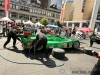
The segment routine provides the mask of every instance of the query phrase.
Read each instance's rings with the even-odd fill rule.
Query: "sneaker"
[[[6,46],[3,46],[3,48],[6,48]]]
[[[16,46],[12,46],[14,48],[18,48]]]

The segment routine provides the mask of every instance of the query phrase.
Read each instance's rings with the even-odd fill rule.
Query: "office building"
[[[78,0],[70,1],[71,0],[67,1],[66,2],[64,5],[64,7],[62,7],[62,10],[65,10],[63,12],[62,21],[65,25],[72,29],[75,27],[89,27],[89,23],[91,19],[93,9],[95,1],[96,0]]]
[[[46,17],[44,18],[48,18],[49,22],[51,22],[55,20],[59,20],[60,15],[60,11],[62,3],[62,0],[57,1],[59,0],[10,0],[10,6],[9,15],[10,19],[16,20],[17,19],[25,20],[26,21],[30,19],[31,21],[36,22],[34,21],[39,21],[40,19]],[[4,0],[0,0],[0,17],[4,17],[5,16],[4,5]]]

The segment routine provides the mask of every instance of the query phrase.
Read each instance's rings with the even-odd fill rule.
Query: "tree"
[[[46,26],[48,23],[48,19],[44,18],[43,17],[40,21],[41,24]]]
[[[62,23],[61,25],[60,21],[55,21],[54,24],[59,25],[57,26],[62,27]]]

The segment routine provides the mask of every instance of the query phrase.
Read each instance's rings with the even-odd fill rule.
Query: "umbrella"
[[[24,24],[29,24],[33,25],[33,24],[29,19],[26,23],[25,21]]]
[[[0,21],[2,21],[13,22],[12,20],[7,17],[4,17],[0,19]]]
[[[78,30],[86,32],[93,32],[93,30],[89,28],[79,28]]]
[[[51,24],[46,25],[49,27],[52,27],[59,28],[57,25]]]

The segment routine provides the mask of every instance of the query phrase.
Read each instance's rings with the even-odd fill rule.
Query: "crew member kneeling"
[[[48,51],[46,49],[47,42],[47,38],[45,34],[44,35],[44,30],[40,30],[39,34],[38,32],[36,38],[32,43],[32,47],[33,45],[32,50],[34,50],[34,55],[36,55],[38,50],[44,50],[47,58],[48,56]]]

